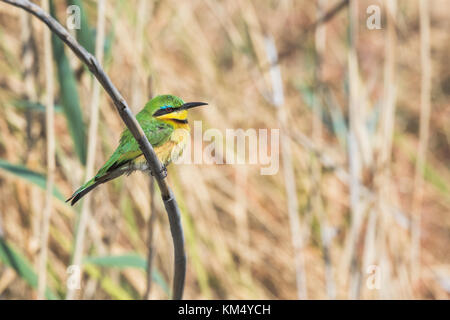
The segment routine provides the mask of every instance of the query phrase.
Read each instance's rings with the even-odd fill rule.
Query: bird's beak
[[[200,106],[207,105],[207,103],[201,102],[188,102],[190,103],[186,103],[177,108],[172,108],[160,109],[153,113],[152,117],[157,117],[172,113],[181,111],[189,109]]]
[[[207,105],[207,103],[201,102],[189,102],[184,104],[179,108],[176,110],[185,110],[200,106]]]

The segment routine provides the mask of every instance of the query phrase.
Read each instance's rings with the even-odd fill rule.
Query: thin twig
[[[38,299],[44,299],[45,295],[48,248],[49,228],[52,209],[55,163],[55,144],[54,121],[54,100],[53,102],[54,92],[53,67],[51,47],[51,34],[49,30],[44,30],[44,58],[45,66],[46,88],[46,127],[47,149],[47,175],[46,198],[42,222],[40,244],[40,251],[38,275]],[[44,6],[48,11],[49,5],[49,0],[44,0]]]
[[[303,30],[299,36],[294,40],[290,46],[278,54],[276,60],[262,64],[253,64],[249,72],[250,77],[254,78],[256,73],[258,78],[259,77],[266,72],[292,55],[303,47],[310,33],[314,31],[317,27],[330,21],[334,17],[349,4],[349,0],[342,0],[338,3],[336,5],[326,12],[305,28]],[[212,5],[210,1],[204,1],[218,20],[225,32],[230,38],[238,53],[243,50],[238,49],[244,45],[244,40],[240,35],[233,23],[228,23],[223,17],[220,6]],[[271,99],[266,96],[266,92],[261,92],[266,100]]]
[[[289,57],[298,49],[305,43],[305,39],[309,33],[315,30],[318,26],[326,23],[329,21],[337,14],[349,4],[349,0],[342,0],[333,7],[328,11],[321,16],[314,22],[305,28],[299,37],[294,41],[295,45],[292,47],[286,49],[278,54],[278,57],[276,61],[271,62],[267,68],[263,68],[262,70],[266,70],[275,65],[279,63],[283,60]]]
[[[97,139],[97,135],[99,112],[100,88],[99,82],[95,81],[94,80],[92,89],[91,110],[91,117],[89,127],[89,138],[87,154],[86,171],[86,180],[90,179],[94,172],[95,159]],[[75,241],[72,264],[78,266],[82,271],[82,260],[85,237],[87,223],[90,216],[90,194],[87,194],[83,202],[76,230]],[[105,0],[100,0],[97,4],[97,32],[95,50],[95,54],[99,62],[101,63],[103,59],[103,46],[105,35],[105,18],[106,4]],[[68,288],[66,299],[70,300],[74,298],[76,288]]]
[[[165,174],[162,165],[156,155],[143,130],[128,106],[126,102],[104,71],[94,56],[91,54],[74,39],[65,28],[37,5],[26,0],[2,0],[2,1],[23,9],[31,13],[47,25],[77,56],[89,69],[101,84],[112,100],[119,114],[127,127],[133,135],[140,147],[158,184],[164,205],[168,215],[172,237],[174,244],[174,268],[173,299],[181,299],[183,293],[186,268],[186,256],[184,246],[184,237],[182,228],[180,211],[175,198],[165,179]]]

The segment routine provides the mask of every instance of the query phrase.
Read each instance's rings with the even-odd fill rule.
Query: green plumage
[[[130,173],[137,168],[133,167],[133,161],[142,154],[138,144],[129,130],[125,129],[122,134],[119,145],[112,155],[100,169],[97,173],[95,177],[90,180],[80,187],[67,201],[71,201],[72,206],[82,197],[98,185],[115,178],[125,173]],[[149,141],[153,147],[158,147],[168,141],[174,130],[172,125],[156,118],[152,115],[158,110],[169,107],[174,109],[178,108],[184,104],[183,100],[175,96],[169,95],[162,95],[154,98],[148,102],[145,106],[135,117],[143,129]]]

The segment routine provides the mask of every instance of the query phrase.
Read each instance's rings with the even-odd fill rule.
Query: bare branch
[[[175,198],[165,179],[162,165],[157,157],[155,152],[144,133],[144,132],[122,96],[106,74],[94,56],[91,54],[76,41],[63,26],[37,5],[26,0],[2,0],[2,1],[23,9],[34,15],[48,26],[52,32],[60,38],[90,70],[100,83],[111,98],[119,114],[127,127],[133,135],[140,147],[159,186],[166,211],[169,217],[170,227],[174,244],[175,263],[174,270],[173,299],[181,299],[183,293],[186,268],[186,258],[184,246],[184,237],[181,223],[180,212]]]

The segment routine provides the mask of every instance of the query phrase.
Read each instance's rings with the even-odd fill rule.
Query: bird
[[[207,103],[201,102],[190,102],[186,103],[179,97],[172,95],[159,95],[148,101],[144,107],[135,117],[142,128],[147,138],[153,147],[156,154],[163,166],[163,170],[166,171],[166,166],[177,159],[182,153],[186,145],[190,130],[187,118],[188,110],[192,108],[207,105]],[[88,193],[101,184],[116,178],[124,174],[128,175],[137,170],[151,173],[147,162],[138,144],[131,132],[127,128],[122,132],[119,144],[113,153],[93,178],[78,188],[66,202],[70,202],[72,206]]]

